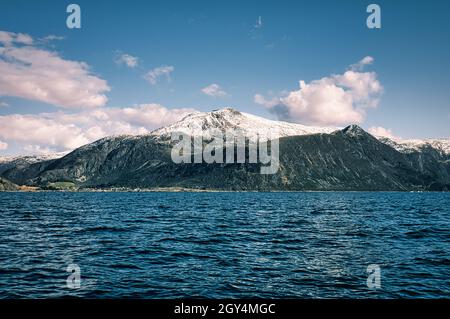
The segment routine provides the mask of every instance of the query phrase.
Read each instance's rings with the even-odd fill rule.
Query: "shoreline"
[[[1,190],[0,193],[43,193],[50,192],[73,193],[333,193],[337,192],[344,193],[450,193],[450,191],[439,191],[417,190],[235,190],[213,189],[202,189],[178,187],[139,188],[120,188],[98,189],[91,188],[69,189],[63,189],[59,190],[51,189],[42,189],[35,187],[20,187],[20,189],[14,190]]]

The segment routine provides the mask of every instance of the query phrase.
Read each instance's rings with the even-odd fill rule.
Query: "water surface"
[[[0,193],[0,298],[48,298],[72,296],[95,298],[165,298],[188,297],[230,298],[247,297],[353,298],[450,298],[450,193],[368,193],[360,192],[274,193],[85,193],[43,192],[39,193]],[[381,288],[373,291],[366,286],[367,268],[371,263],[381,266]],[[79,265],[81,272],[81,289],[71,289],[66,286],[67,266],[73,263]]]

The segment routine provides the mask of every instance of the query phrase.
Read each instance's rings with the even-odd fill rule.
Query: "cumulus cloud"
[[[123,64],[130,68],[134,68],[138,66],[139,60],[139,58],[125,53],[123,54],[121,54],[115,58],[114,62],[117,64]]]
[[[222,97],[227,95],[227,93],[217,84],[214,83],[206,87],[201,90],[204,94],[215,97]]]
[[[8,144],[5,142],[0,141],[0,151],[2,150],[6,150],[8,148]]]
[[[36,115],[26,115],[14,114],[12,115],[0,116],[0,136],[4,139],[21,143],[42,145],[56,147],[61,147],[61,149],[70,149],[87,143],[88,141],[79,127],[72,125],[67,125],[60,123],[54,119],[48,117]]]
[[[170,81],[170,74],[174,71],[174,67],[172,66],[163,65],[163,66],[158,67],[151,70],[143,77],[151,84],[154,85],[158,82],[158,80],[161,76],[165,76],[168,81]]]
[[[377,126],[373,126],[368,129],[368,132],[373,135],[377,137],[385,137],[391,139],[397,140],[402,139],[394,134],[392,130],[393,129],[388,129],[383,127]]]
[[[362,123],[366,115],[366,109],[377,107],[383,88],[378,80],[375,72],[359,72],[351,69],[341,74],[333,75],[309,82],[300,81],[298,90],[291,91],[286,96],[277,98],[271,100],[267,100],[260,94],[255,95],[254,101],[259,104],[263,105],[276,114],[280,119],[304,124],[317,125],[330,125],[335,126],[344,125],[352,123]]]
[[[148,133],[155,129],[172,123],[180,119],[187,114],[196,111],[188,108],[169,109],[158,104],[144,104],[133,107],[117,108],[103,108],[84,110],[74,113],[59,112],[35,114],[15,114],[0,116],[0,139],[15,143],[22,147],[23,151],[29,153],[38,153],[68,151],[107,136],[122,134],[143,134]]]
[[[65,108],[87,108],[103,106],[108,101],[104,93],[110,89],[106,81],[92,74],[87,63],[65,60],[55,52],[32,46],[33,40],[29,35],[0,31],[0,79],[0,96],[13,96],[43,102]]]

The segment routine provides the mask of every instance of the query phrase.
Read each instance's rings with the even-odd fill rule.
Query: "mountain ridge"
[[[219,130],[224,132],[227,130],[236,130],[246,136],[254,136],[258,133],[261,138],[277,138],[281,137],[323,133],[330,133],[340,128],[334,127],[318,127],[280,121],[274,121],[230,108],[225,108],[207,112],[196,112],[187,115],[180,120],[172,124],[162,128],[157,129],[149,133],[149,135],[158,136],[169,137],[172,132],[184,133],[190,135],[203,135],[207,137],[211,135],[209,130]]]
[[[240,116],[255,125],[263,124],[264,130],[259,129],[259,133],[266,131],[275,127],[279,129],[280,136],[270,136],[273,138],[323,133],[328,134],[338,130],[346,129],[343,127],[328,127],[310,126],[288,122],[271,120],[243,112],[238,111],[230,107],[226,107],[208,112],[201,112],[199,111],[187,114],[183,118],[176,122],[160,128],[155,129],[147,134],[139,135],[120,134],[105,137],[80,147],[91,147],[104,140],[120,137],[133,139],[142,136],[149,135],[170,138],[171,131],[176,131],[193,135],[200,133],[204,133],[205,128],[198,130],[201,126],[193,124],[187,119],[199,119],[207,122],[206,117],[222,115],[224,120],[229,115]],[[442,138],[438,139],[410,139],[390,138],[383,136],[373,135],[377,139],[401,152],[408,153],[418,151],[424,147],[430,146],[443,153],[450,155],[450,139],[446,139]],[[36,155],[10,156],[0,156],[0,165],[16,161],[20,161],[26,163],[33,163],[62,157],[70,152],[66,151],[62,152]],[[254,134],[248,128],[247,122],[247,129],[241,130],[243,134],[247,133]],[[351,124],[346,127],[356,126],[366,131],[355,124]],[[232,128],[239,125],[231,125],[227,128]]]
[[[208,113],[202,118],[201,114],[189,115],[176,123],[141,136],[111,136],[81,147],[60,158],[9,168],[0,173],[3,178],[20,185],[37,186],[43,188],[55,182],[69,182],[80,188],[96,188],[105,189],[118,187],[131,188],[167,188],[174,187],[194,189],[211,189],[237,191],[264,191],[333,190],[352,191],[357,190],[444,191],[450,189],[450,157],[432,147],[401,153],[393,147],[370,134],[357,125],[350,125],[342,129],[314,132],[306,131],[303,126],[280,124],[281,134],[276,138],[279,142],[280,165],[277,173],[272,175],[260,175],[260,163],[217,163],[175,164],[171,158],[172,143],[168,135],[181,129],[189,133],[199,129],[203,131],[211,129],[239,129],[246,133],[254,133],[259,124],[262,129],[262,136],[267,135],[268,126],[272,121],[263,119],[255,122],[251,115],[228,109]],[[296,130],[304,134],[291,135]],[[246,147],[246,159],[249,151]]]

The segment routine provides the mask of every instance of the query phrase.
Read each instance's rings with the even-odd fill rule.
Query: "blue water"
[[[70,193],[45,192],[41,193],[0,193],[0,298],[48,298],[71,296],[99,298],[132,297],[136,298],[223,297],[380,298],[450,298],[450,193],[347,193],[335,192],[313,193]],[[376,263],[381,269],[381,288],[373,290],[367,287],[367,267]],[[73,263],[79,265],[81,272],[81,288],[75,289],[67,287],[67,266]]]

